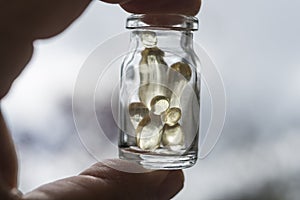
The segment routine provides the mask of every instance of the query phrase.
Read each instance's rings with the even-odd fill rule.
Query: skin
[[[81,199],[169,199],[175,195],[182,189],[184,180],[183,172],[181,170],[167,171],[155,171],[146,173],[134,174],[121,172],[108,167],[103,163],[97,163],[77,176],[64,179],[42,186],[29,193],[22,196],[16,194],[18,166],[14,145],[0,110],[0,199],[68,199],[72,200]],[[89,4],[91,0],[18,0],[10,1],[0,0],[0,93],[0,100],[6,95],[14,81],[20,74],[30,60],[34,50],[33,45],[33,40],[48,38],[55,36],[63,31],[75,20],[79,17]],[[105,2],[119,4],[126,11],[132,13],[175,13],[189,15],[194,15],[198,13],[201,5],[201,0],[105,0]],[[120,160],[108,160],[113,165],[122,165],[127,164]],[[129,165],[126,167],[133,167]]]

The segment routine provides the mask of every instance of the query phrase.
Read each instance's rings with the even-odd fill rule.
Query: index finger
[[[119,2],[122,8],[128,12],[138,14],[181,14],[194,16],[195,15],[199,12],[201,5],[201,0],[148,0],[121,0],[117,1]],[[107,2],[113,3],[118,2],[115,0],[103,0]]]

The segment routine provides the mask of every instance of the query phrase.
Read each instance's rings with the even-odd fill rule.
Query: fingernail
[[[171,171],[167,176],[163,182],[161,183],[160,188],[158,192],[158,198],[161,200],[168,200],[175,196],[183,187],[184,183],[184,176],[182,170],[178,170],[176,171]]]

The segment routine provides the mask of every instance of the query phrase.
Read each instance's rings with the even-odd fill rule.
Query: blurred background
[[[298,22],[300,15],[300,1],[260,0],[245,1],[235,0],[211,0],[204,1],[201,11],[197,16],[200,20],[200,29],[195,35],[195,41],[203,45],[218,67],[223,77],[227,96],[227,115],[224,130],[219,142],[213,152],[205,159],[200,161],[192,168],[185,170],[185,188],[173,199],[234,200],[298,200],[300,196],[300,126],[300,26]],[[125,20],[128,15],[117,6],[94,1],[82,16],[66,31],[54,38],[35,42],[35,53],[27,68],[15,83],[9,95],[3,100],[2,108],[17,146],[20,166],[20,187],[23,192],[27,192],[44,183],[76,174],[93,164],[95,160],[83,147],[76,132],[72,114],[72,95],[75,82],[81,66],[92,50],[101,42],[125,30]]]

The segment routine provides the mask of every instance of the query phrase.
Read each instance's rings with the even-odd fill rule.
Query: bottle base
[[[164,155],[146,152],[133,150],[130,148],[119,148],[119,158],[122,159],[135,162],[141,165],[146,169],[161,170],[170,170],[183,169],[191,167],[196,164],[197,158],[197,153],[194,151],[186,153],[183,155]]]

